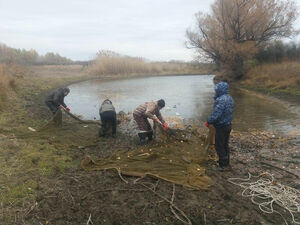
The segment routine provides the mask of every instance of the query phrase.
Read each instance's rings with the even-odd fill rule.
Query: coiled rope
[[[260,210],[265,213],[269,213],[270,214],[274,212],[280,214],[283,218],[286,224],[288,224],[287,222],[281,214],[273,208],[274,203],[275,203],[289,212],[292,218],[292,222],[295,224],[300,224],[300,219],[299,221],[300,213],[300,191],[294,188],[287,186],[281,184],[275,181],[273,175],[267,172],[266,172],[254,177],[252,174],[248,173],[248,179],[236,178],[229,178],[228,181],[233,184],[239,186],[244,189],[242,193],[242,197],[251,197],[251,201],[255,204],[259,206]]]

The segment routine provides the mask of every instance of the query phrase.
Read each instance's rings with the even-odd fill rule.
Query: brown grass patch
[[[213,70],[210,65],[206,65],[196,64],[181,62],[149,62],[142,58],[134,57],[124,56],[117,54],[104,54],[98,56],[92,65],[89,66],[89,72],[90,74],[99,76],[104,75],[152,75],[175,74],[196,74],[208,73]]]
[[[40,65],[36,66],[32,66],[28,67],[30,71],[26,76],[34,77],[55,78],[78,77],[87,75],[86,74],[86,67],[81,65]]]
[[[13,91],[15,91],[17,86],[16,80],[19,79],[23,78],[26,72],[26,70],[24,66],[13,64],[0,64],[0,106],[4,106],[3,105],[6,101],[7,98],[8,92]]]
[[[255,67],[248,71],[247,75],[243,81],[243,84],[248,85],[259,87],[264,87],[278,89],[289,89],[300,90],[300,62],[283,62],[281,63],[273,63],[263,64]]]

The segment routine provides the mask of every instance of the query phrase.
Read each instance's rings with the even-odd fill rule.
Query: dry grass
[[[2,106],[6,101],[7,96],[8,92],[13,91],[16,89],[16,80],[24,77],[26,70],[24,66],[13,64],[0,64],[0,106]]]
[[[245,78],[242,83],[245,85],[248,85],[259,88],[266,88],[271,89],[286,90],[290,89],[291,90],[300,91],[300,62],[283,62],[281,63],[272,63],[260,65],[253,68],[248,72]]]
[[[2,89],[5,88],[5,89],[10,88],[14,88],[15,86],[15,80],[11,70],[8,65],[4,64],[0,64],[0,85]]]
[[[81,65],[39,65],[37,66],[32,66],[28,67],[30,71],[27,75],[27,76],[32,77],[45,77],[43,78],[49,77],[53,78],[72,77],[76,77],[85,76],[86,74],[86,67]]]
[[[188,74],[205,73],[211,71],[211,68],[193,64],[189,63],[173,62],[148,62],[141,58],[135,58],[126,56],[116,55],[106,55],[104,56],[99,56],[92,65],[90,65],[88,70],[90,74],[99,76],[104,75],[135,75],[133,74],[142,75],[181,74]]]

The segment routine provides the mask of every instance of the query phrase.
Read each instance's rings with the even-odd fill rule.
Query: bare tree
[[[258,47],[275,38],[289,37],[297,33],[293,27],[293,23],[297,18],[298,14],[295,2],[291,0],[216,0],[211,6],[211,14],[204,14],[200,12],[196,14],[196,28],[192,30],[188,29],[186,33],[187,39],[187,47],[196,49],[200,56],[213,60],[219,68],[226,72],[227,76],[231,76],[235,79],[239,79],[243,77],[244,73],[244,63],[246,59],[252,58],[254,54],[258,51]]]

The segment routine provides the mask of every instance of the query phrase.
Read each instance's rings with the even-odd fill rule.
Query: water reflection
[[[146,101],[157,100],[161,98],[165,99],[166,103],[166,107],[162,110],[162,114],[166,116],[172,116],[177,115],[187,119],[194,119],[204,121],[211,112],[213,105],[214,87],[212,74],[202,76],[177,76],[155,77],[144,78],[124,80],[105,82],[97,80],[90,81],[74,84],[70,86],[71,92],[65,100],[67,104],[71,107],[72,111],[83,116],[85,119],[99,119],[99,115],[98,110],[101,102],[107,98],[111,99],[117,111],[132,112],[137,105]],[[235,101],[235,106],[233,126],[236,130],[259,129],[264,129],[280,131],[288,131],[292,129],[300,131],[299,124],[300,116],[290,113],[278,103],[271,102],[253,95],[250,95],[238,90],[231,90],[230,92]]]

